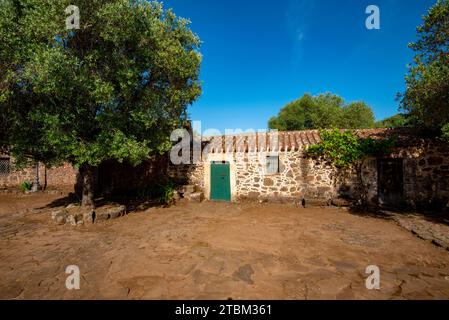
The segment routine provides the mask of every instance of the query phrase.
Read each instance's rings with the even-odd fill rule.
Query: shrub
[[[331,162],[338,167],[349,167],[358,163],[365,158],[371,156],[378,156],[384,154],[389,153],[394,145],[394,139],[381,139],[377,140],[370,138],[363,139],[356,137],[352,131],[335,129],[333,130],[324,130],[320,132],[321,138],[321,142],[308,148],[307,153],[310,156],[318,157]]]
[[[32,183],[31,183],[28,181],[24,181],[20,186],[20,188],[23,192],[28,191],[30,191],[32,187]]]
[[[169,181],[168,182],[152,184],[142,189],[137,192],[137,197],[140,199],[153,200],[157,202],[166,204],[170,203],[173,199],[175,188],[173,182]]]
[[[449,123],[445,125],[442,128],[442,138],[445,142],[449,143]]]

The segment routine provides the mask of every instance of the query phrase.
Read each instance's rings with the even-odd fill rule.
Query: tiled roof
[[[319,143],[321,141],[319,131],[317,130],[309,130],[307,131],[275,132],[271,133],[263,132],[242,134],[223,136],[203,137],[202,141],[203,147],[207,149],[206,152],[211,153],[218,153],[273,152],[279,152],[303,150],[309,146]],[[409,130],[403,129],[369,129],[365,130],[356,130],[355,135],[361,138],[366,138],[370,137],[374,139],[379,139],[394,136],[402,142],[411,140],[411,134]]]
[[[207,151],[211,153],[253,152],[276,152],[301,150],[308,146],[319,143],[320,141],[319,132],[315,130],[313,131],[277,132],[271,133],[262,132],[227,136],[218,136],[203,138],[204,147],[208,149]]]

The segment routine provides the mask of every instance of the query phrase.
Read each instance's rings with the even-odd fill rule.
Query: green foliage
[[[375,127],[378,128],[400,128],[407,127],[410,125],[406,116],[402,114],[398,114],[391,117],[385,119],[381,121],[376,122]]]
[[[137,164],[146,159],[150,153],[164,153],[170,146],[169,136],[172,130],[183,125],[187,118],[187,107],[200,96],[201,90],[199,75],[201,56],[199,52],[200,40],[189,28],[189,21],[178,17],[170,10],[164,10],[161,3],[141,1],[131,4],[129,0],[80,0],[75,3],[80,8],[81,26],[80,30],[66,30],[64,9],[72,3],[68,0],[2,0],[0,4],[0,126],[0,148],[7,147],[18,160],[33,158],[44,162],[55,161],[67,161],[79,166],[86,164],[94,166],[110,158]]]
[[[173,200],[175,189],[174,185],[170,180],[169,182],[152,184],[142,189],[137,192],[137,197],[140,199],[152,200],[159,203],[168,204]]]
[[[340,119],[337,127],[347,129],[366,129],[374,127],[374,120],[375,118],[372,109],[363,102],[355,102],[344,106],[341,110]]]
[[[383,139],[377,140],[370,138],[361,139],[355,136],[353,132],[345,130],[333,129],[335,130],[323,130],[320,132],[321,138],[321,142],[316,145],[310,146],[307,151],[308,156],[314,157],[318,157],[331,162],[338,167],[349,167],[358,163],[365,158],[371,156],[378,156],[389,153],[394,145],[394,140],[390,139]]]
[[[20,188],[22,192],[30,191],[32,187],[32,183],[28,182],[29,181],[24,181],[24,182],[20,184]]]
[[[359,140],[349,131],[343,131],[336,129],[331,131],[321,130],[321,143],[312,146],[308,148],[308,155],[323,157],[332,161],[335,165],[344,167],[350,165],[362,157]]]
[[[356,102],[345,105],[344,100],[338,96],[327,93],[314,96],[307,94],[295,101],[290,103],[281,110],[278,116],[270,119],[269,124],[270,129],[276,129],[280,131],[289,131],[315,129],[341,128],[350,129],[355,129],[370,128],[374,127],[374,115],[370,107],[363,102]]]
[[[449,143],[449,123],[448,123],[442,127],[442,138],[445,142]]]
[[[449,0],[439,0],[429,11],[423,18],[423,24],[417,28],[418,39],[415,43],[411,43],[410,46],[416,53],[413,64],[409,66],[409,71],[405,78],[406,82],[406,92],[399,96],[401,99],[401,109],[406,112],[417,126],[435,131],[441,130],[442,126],[449,122]]]

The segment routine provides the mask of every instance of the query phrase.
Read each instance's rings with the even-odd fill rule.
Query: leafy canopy
[[[336,95],[328,93],[315,96],[306,94],[301,98],[286,105],[280,112],[278,116],[270,119],[269,124],[270,129],[276,129],[282,131],[289,131],[315,129],[340,128],[351,129],[373,128],[375,122],[374,115],[370,107],[363,102],[357,102],[345,104],[343,99]]]
[[[405,115],[401,114],[398,114],[380,121],[376,122],[375,127],[378,128],[399,128],[408,127],[409,125],[409,121]]]
[[[413,64],[409,66],[409,71],[405,78],[406,84],[406,92],[400,96],[401,100],[401,109],[409,115],[417,126],[435,131],[437,131],[449,123],[449,0],[439,0],[429,11],[423,18],[423,24],[417,28],[418,39],[416,42],[409,45],[416,53]]]
[[[349,167],[359,163],[364,159],[371,156],[377,156],[389,153],[395,143],[393,139],[380,139],[376,140],[371,138],[358,138],[352,131],[335,129],[331,130],[320,130],[321,141],[319,144],[310,146],[307,151],[308,156],[321,158],[332,163],[338,167]]]
[[[31,157],[69,161],[74,164],[95,166],[107,159],[115,159],[136,164],[147,158],[150,153],[164,152],[170,147],[169,132],[182,125],[187,118],[187,106],[200,96],[201,90],[199,79],[201,56],[199,52],[200,40],[189,28],[189,21],[178,17],[170,10],[164,10],[161,3],[155,2],[120,0],[80,0],[76,2],[80,12],[80,30],[67,30],[65,21],[68,16],[63,10],[72,3],[68,0],[2,0],[0,4],[0,108],[1,120],[0,144],[20,158]]]

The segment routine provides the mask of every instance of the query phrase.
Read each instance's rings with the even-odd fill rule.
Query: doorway
[[[211,163],[211,180],[210,184],[211,188],[210,196],[211,200],[216,201],[231,201],[230,171],[230,163],[226,161],[215,161]]]
[[[404,180],[403,163],[403,159],[378,159],[378,193],[379,205],[386,207],[401,207],[404,203]]]

